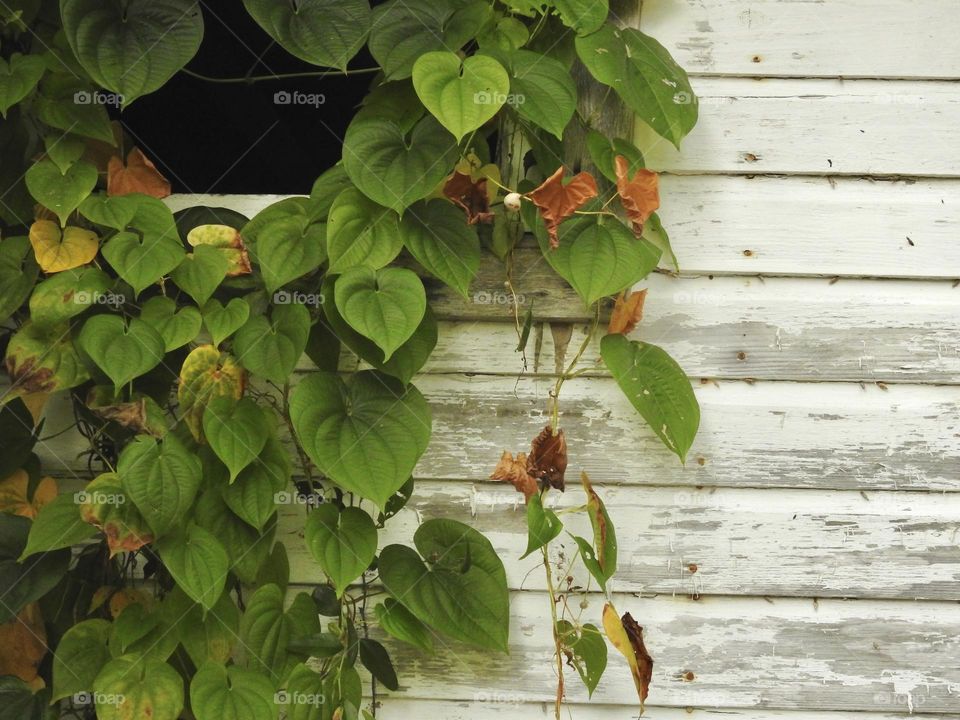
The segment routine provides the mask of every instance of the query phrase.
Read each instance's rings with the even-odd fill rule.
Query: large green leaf
[[[187,254],[173,271],[171,277],[176,284],[193,298],[198,305],[202,305],[206,303],[226,276],[229,269],[229,264],[227,258],[219,248],[208,245],[201,245],[193,249],[193,253]]]
[[[242,398],[238,402],[228,397],[217,397],[210,402],[203,415],[203,431],[207,441],[214,452],[229,470],[229,477],[232,482],[240,472],[256,459],[266,444],[270,430],[270,423],[268,415],[256,402],[249,398]]]
[[[378,641],[368,638],[359,638],[359,656],[362,664],[371,674],[377,680],[385,687],[390,690],[395,691],[399,689],[399,684],[395,669],[386,648]]]
[[[225,305],[215,299],[209,300],[202,308],[202,314],[203,324],[212,337],[213,345],[218,346],[246,323],[249,317],[250,306],[243,298],[233,298]]]
[[[609,218],[600,223],[592,216],[566,221],[559,228],[560,246],[552,249],[546,230],[538,215],[524,208],[525,218],[530,218],[530,225],[533,229],[544,256],[553,269],[571,285],[588,307],[603,297],[613,295],[638,282],[655,269],[660,258],[660,250],[646,240],[636,238],[619,220]]]
[[[454,135],[458,142],[469,133],[477,129],[494,116],[505,103],[510,87],[510,78],[503,66],[492,57],[481,55],[476,55],[462,59],[455,52],[439,51],[422,54],[414,65],[412,77],[417,94],[430,112]]]
[[[581,36],[599,30],[606,20],[609,13],[609,7],[608,0],[551,0],[551,5],[556,9],[564,25],[573,29]]]
[[[292,470],[289,458],[284,447],[276,437],[271,433],[263,449],[254,461],[240,472],[234,481],[222,487],[223,500],[237,516],[259,531],[264,527],[276,511],[276,495],[287,487],[291,477]]]
[[[696,124],[698,117],[698,103],[686,73],[659,42],[639,31],[631,28],[618,30],[611,25],[605,25],[595,33],[577,38],[576,45],[578,56],[597,80],[613,88],[630,108],[658,134],[677,146]]]
[[[25,98],[37,85],[46,68],[43,58],[39,55],[22,55],[18,53],[13,53],[8,60],[0,59],[0,113],[5,119],[10,108]]]
[[[509,55],[510,67],[510,93],[515,99],[515,109],[519,115],[562,140],[564,130],[572,118],[577,106],[577,89],[572,77],[564,64],[555,58],[527,50],[517,50]]]
[[[135,295],[178,267],[184,259],[186,253],[180,242],[171,237],[155,236],[124,231],[113,236],[102,248],[102,254],[119,275],[134,289]]]
[[[375,270],[363,266],[350,269],[337,279],[334,288],[336,306],[343,318],[356,331],[374,342],[383,352],[385,361],[413,335],[423,319],[426,308],[426,295],[422,282],[413,271],[403,268],[386,268]]]
[[[244,0],[244,5],[249,13],[267,33],[290,53],[301,59],[318,66],[334,67],[345,70],[349,61],[363,45],[370,27],[371,13],[368,0],[304,0],[294,3],[271,0]]]
[[[258,231],[254,257],[260,267],[267,290],[272,293],[287,283],[316,269],[326,258],[326,239],[327,229],[324,224],[317,223],[311,224],[306,216],[292,215],[278,218],[266,224]]]
[[[33,101],[39,119],[48,126],[77,135],[102,141],[112,146],[116,144],[110,119],[105,105],[99,102],[77,103],[78,98],[93,100],[94,90],[86,80],[67,74],[49,74],[40,82],[40,91]]]
[[[183,307],[178,309],[176,304],[172,299],[162,296],[156,296],[147,301],[141,308],[140,319],[153,327],[163,337],[166,353],[179,348],[195,340],[200,330],[202,323],[200,311],[196,307],[190,306]]]
[[[348,348],[373,367],[407,384],[425,364],[437,343],[438,333],[437,322],[429,306],[427,306],[423,319],[411,337],[391,355],[389,360],[385,361],[382,352],[374,343],[358,333],[341,317],[334,300],[334,287],[336,276],[328,275],[324,280],[321,292],[323,299],[323,310],[330,329]],[[335,365],[331,367],[320,367],[326,370],[337,370]]]
[[[145,659],[136,653],[117,658],[106,664],[97,676],[93,685],[95,696],[102,699],[96,705],[97,719],[102,720],[177,720],[182,712],[184,699],[183,680],[174,668],[164,662]]]
[[[208,611],[214,607],[223,592],[229,569],[229,559],[223,546],[216,536],[194,523],[190,523],[180,532],[166,536],[157,541],[155,546],[169,573],[188,596]]]
[[[214,487],[202,494],[195,505],[194,514],[197,523],[216,537],[222,544],[228,555],[231,570],[243,583],[254,583],[264,563],[268,558],[276,531],[276,515],[272,516],[263,531],[259,532],[233,513],[225,503],[220,490]],[[205,463],[205,477],[211,476]]]
[[[71,48],[82,66],[98,84],[120,95],[121,104],[126,107],[136,99],[160,88],[196,54],[202,40],[204,27],[200,4],[193,0],[60,0],[63,29]]]
[[[203,416],[207,406],[214,398],[223,396],[238,400],[243,394],[246,384],[246,373],[235,361],[232,356],[221,352],[211,345],[203,345],[192,350],[183,363],[177,390],[177,399],[184,419],[194,438],[199,441],[203,438],[202,427]]]
[[[62,494],[43,506],[31,526],[26,546],[20,558],[22,560],[36,553],[66,548],[80,543],[97,533],[95,528],[82,520],[76,497],[72,494]]]
[[[114,383],[116,394],[127,383],[151,370],[161,362],[165,353],[165,344],[160,334],[144,321],[133,317],[128,326],[120,315],[96,315],[85,322],[78,339],[81,348]]]
[[[369,44],[370,51],[376,61],[383,69],[388,80],[396,80],[409,77],[417,59],[426,52],[446,50],[455,52],[470,40],[491,14],[490,4],[481,1],[464,3],[458,0],[391,0],[375,8]]]
[[[410,644],[432,654],[434,648],[432,635],[429,629],[399,602],[392,598],[388,598],[375,607],[375,613],[381,628],[394,638]]]
[[[493,546],[483,535],[463,523],[446,519],[431,519],[422,524],[413,536],[417,551],[403,545],[389,545],[381,551],[378,563],[381,580],[390,594],[422,622],[452,638],[484,648],[507,652],[509,625],[509,595],[504,568]]]
[[[195,665],[199,668],[209,661],[224,664],[231,659],[233,650],[236,645],[240,619],[240,612],[227,589],[210,612],[206,612],[201,606],[195,603],[179,588],[175,588],[164,600],[164,604],[170,606],[169,610],[175,621],[175,634]]]
[[[0,322],[4,322],[20,307],[30,294],[36,284],[39,270],[29,239],[24,236],[5,237],[0,246],[0,288]],[[64,274],[60,273],[53,277]]]
[[[698,431],[700,418],[699,406],[689,380],[680,366],[662,349],[652,344],[629,340],[619,333],[604,336],[601,345],[602,358],[628,399],[668,448],[683,461]]]
[[[234,334],[234,350],[240,363],[251,372],[273,382],[281,385],[287,382],[306,347],[311,325],[309,312],[303,304],[274,305],[269,319],[262,315],[253,316]]]
[[[200,460],[182,444],[173,433],[168,433],[160,443],[155,438],[145,435],[138,436],[126,446],[120,456],[117,467],[123,486],[158,538],[185,519],[202,481]]]
[[[240,624],[240,643],[245,652],[245,666],[268,676],[276,687],[297,663],[297,658],[291,656],[288,647],[292,639],[320,633],[320,626],[313,600],[305,593],[298,594],[290,608],[284,612],[284,594],[280,587],[272,583],[261,587],[249,598]]]
[[[344,489],[375,501],[382,509],[390,498],[409,478],[418,460],[426,449],[431,433],[431,414],[426,401],[414,386],[403,387],[396,381],[372,371],[362,371],[354,375],[347,385],[337,374],[320,372],[311,375],[294,388],[291,394],[291,417],[298,437],[306,452],[321,471]]]
[[[399,219],[396,212],[375,203],[354,187],[350,187],[339,194],[330,208],[327,229],[327,250],[329,257],[329,269],[331,273],[340,273],[350,268],[362,265],[377,269],[390,263],[400,252],[403,245],[398,226]]]
[[[341,511],[332,504],[322,504],[308,515],[304,531],[307,546],[319,566],[333,582],[339,597],[369,566],[375,557],[377,546],[377,530],[371,517],[360,508],[348,507]]]
[[[112,625],[104,619],[90,619],[78,623],[69,628],[60,640],[53,656],[53,691],[51,700],[58,700],[79,693],[91,691],[97,676],[111,658],[108,642]]]
[[[480,243],[476,228],[465,223],[463,212],[451,203],[441,200],[432,200],[415,204],[404,217],[400,225],[404,245],[421,265],[464,297],[468,298],[470,284],[477,272],[480,262]]]
[[[63,173],[52,160],[46,159],[35,163],[29,168],[25,176],[27,188],[35,199],[58,216],[62,227],[66,226],[68,217],[94,189],[98,177],[96,167],[87,162],[76,162]]]
[[[213,662],[202,665],[193,678],[190,687],[191,708],[197,720],[271,720],[278,716],[279,707],[274,700],[274,683],[259,673],[234,666],[228,668]]]
[[[456,140],[432,116],[426,116],[417,123],[409,133],[392,121],[372,119],[356,119],[349,125],[344,142],[344,166],[350,178],[363,193],[381,205],[401,212],[414,202],[428,196],[449,173],[458,156]]]
[[[92,306],[105,300],[115,299],[120,300],[119,296],[111,296],[107,295],[113,283],[110,277],[98,268],[91,266],[82,266],[57,273],[37,284],[30,298],[29,307],[32,321],[38,325],[49,326],[61,323],[84,312]]]

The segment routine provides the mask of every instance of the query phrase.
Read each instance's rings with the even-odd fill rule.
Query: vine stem
[[[557,627],[558,621],[556,606],[557,602],[553,581],[548,549],[548,544],[541,547],[548,591],[549,592],[552,623],[552,631],[554,642],[558,678],[557,691],[555,702],[555,720],[560,720],[564,693],[563,655],[560,638]]]
[[[577,376],[574,370],[591,342],[599,325],[600,317],[600,304],[597,302],[595,316],[592,324],[590,330],[582,342],[577,352],[564,372],[557,379],[552,393],[553,403],[551,422],[552,435],[556,436],[559,429],[559,401],[561,390],[565,381]]]
[[[252,76],[236,78],[223,78],[209,76],[184,68],[180,71],[189,76],[207,82],[226,84],[250,84],[262,81],[271,81],[302,78],[318,78],[338,76],[349,76],[379,72],[381,68],[374,67],[372,68],[361,68],[350,70],[309,71],[293,73]]]

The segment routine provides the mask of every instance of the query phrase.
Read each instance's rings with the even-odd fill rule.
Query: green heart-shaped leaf
[[[30,298],[29,306],[32,320],[38,325],[50,326],[65,321],[82,313],[106,297],[113,283],[110,277],[96,267],[84,266],[57,273],[36,285]]]
[[[204,434],[212,450],[229,469],[231,481],[260,454],[266,443],[270,430],[269,419],[265,412],[252,399],[244,398],[236,402],[228,397],[219,397],[212,400],[203,414],[203,428]]]
[[[326,225],[318,223],[310,224],[306,216],[286,216],[272,221],[258,230],[255,254],[255,260],[259,264],[267,290],[272,293],[283,285],[316,269],[326,258]]]
[[[295,5],[291,3],[278,3],[273,0],[244,0],[244,6],[257,23],[286,50],[300,59],[317,66],[334,67],[345,70],[349,61],[363,45],[370,27],[371,10],[367,0],[303,0]]]
[[[395,122],[375,119],[357,119],[350,124],[344,140],[344,166],[351,180],[364,194],[381,205],[400,212],[417,200],[427,197],[449,173],[457,158],[457,142],[431,115],[420,120],[409,133],[405,133]]]
[[[149,720],[178,720],[183,709],[184,698],[183,681],[179,673],[168,663],[156,660],[148,660],[135,653],[114,659],[105,665],[94,681],[92,689],[96,695],[114,701],[97,703],[96,708],[97,717],[101,720],[126,720],[151,718]]]
[[[166,353],[178,348],[194,340],[199,333],[202,323],[200,312],[196,307],[189,306],[178,309],[175,302],[168,297],[158,296],[147,301],[141,308],[140,319],[154,328],[164,340]]]
[[[112,624],[102,619],[91,619],[79,622],[68,629],[59,641],[56,652],[53,656],[53,690],[51,702],[79,693],[89,691],[102,668],[111,660],[111,655],[107,644]]]
[[[158,538],[165,533],[185,517],[196,495],[202,479],[200,461],[172,434],[168,434],[159,444],[153,437],[142,435],[137,437],[125,447],[119,458],[117,472],[125,489]]]
[[[234,335],[234,350],[240,363],[251,372],[279,384],[285,383],[302,355],[307,343],[311,325],[309,311],[301,304],[274,305],[269,319],[260,314],[251,318]]]
[[[194,516],[198,524],[213,535],[220,541],[227,553],[231,572],[244,583],[254,583],[270,553],[276,531],[276,515],[272,516],[263,531],[259,532],[233,513],[225,503],[221,493],[214,487],[200,496],[194,507]],[[208,468],[205,462],[204,471],[205,477],[209,477]]]
[[[422,282],[413,271],[403,268],[385,268],[375,271],[366,267],[356,267],[337,278],[334,289],[336,307],[348,324],[359,333],[373,341],[384,352],[384,360],[389,360],[392,354],[410,338],[422,321],[426,308],[426,295]]]
[[[0,58],[0,113],[5,119],[10,108],[25,98],[37,85],[45,70],[45,64],[43,58],[39,55],[22,55],[18,53],[13,53],[8,61]]]
[[[276,685],[282,681],[299,661],[288,652],[288,646],[292,638],[303,637],[321,632],[315,606],[309,595],[302,593],[298,594],[290,608],[284,612],[284,592],[276,584],[268,584],[257,589],[249,598],[241,620],[240,633],[241,646],[246,650],[245,666],[264,674]]]
[[[561,140],[565,129],[572,118],[577,106],[577,89],[570,72],[562,62],[549,56],[527,50],[517,50],[509,55],[511,76],[510,91],[516,100],[515,109],[520,116],[543,128]]]
[[[418,202],[405,215],[400,226],[404,245],[424,268],[467,299],[470,284],[477,272],[480,262],[480,242],[476,229],[465,222],[463,211],[452,204],[441,200]]]
[[[164,537],[156,542],[155,546],[165,566],[176,582],[188,596],[207,610],[212,609],[223,592],[230,565],[226,551],[215,535],[191,522],[184,530]]]
[[[215,398],[221,396],[239,400],[243,393],[246,385],[246,374],[231,356],[221,352],[211,345],[203,345],[192,350],[185,360],[181,368],[177,392],[177,399],[185,421],[192,434],[199,442],[202,438],[202,418],[207,405]]]
[[[72,494],[62,494],[43,506],[31,525],[27,543],[20,560],[39,552],[46,552],[76,545],[95,534],[97,529],[82,520],[77,502]]]
[[[45,150],[47,155],[61,171],[65,172],[67,168],[81,158],[86,150],[86,142],[81,138],[68,135],[57,134],[49,135],[44,138]]]
[[[378,564],[381,580],[391,595],[421,621],[451,638],[484,648],[507,652],[509,625],[509,597],[505,572],[501,561],[489,540],[472,528],[462,523],[446,519],[432,519],[423,523],[413,536],[417,551],[403,545],[390,545],[382,549]]]
[[[173,281],[193,298],[198,305],[202,305],[206,303],[226,276],[229,266],[227,258],[218,248],[206,244],[195,248],[193,253],[187,255],[171,274]]]
[[[134,194],[110,197],[103,193],[97,193],[86,198],[79,207],[79,212],[91,222],[123,232],[132,222],[140,205],[139,196]]]
[[[406,385],[425,364],[436,345],[438,334],[437,322],[428,304],[423,319],[411,337],[392,354],[389,360],[384,361],[383,353],[374,343],[358,333],[341,317],[334,300],[334,287],[336,276],[328,275],[324,280],[321,291],[324,313],[330,329],[338,338],[363,360],[382,372],[397,378]],[[336,366],[319,368],[321,369],[335,370]],[[313,328],[323,327],[319,323]]]
[[[392,379],[372,371],[362,371],[354,375],[348,385],[334,373],[319,372],[312,374],[295,387],[291,394],[291,416],[298,438],[309,456],[321,471],[344,489],[375,501],[382,509],[396,491],[407,481],[420,457],[426,449],[431,433],[431,413],[423,396],[411,385],[404,387]]]
[[[610,219],[599,223],[594,216],[579,218],[562,223],[559,228],[560,247],[552,248],[544,225],[531,203],[531,211],[524,207],[524,218],[536,236],[544,256],[553,269],[570,284],[588,307],[601,298],[613,295],[643,279],[656,267],[662,252],[647,240],[637,238],[618,220]]]
[[[700,418],[699,406],[689,380],[680,366],[662,349],[652,344],[629,340],[621,334],[611,334],[604,337],[601,343],[602,358],[628,399],[668,448],[683,461],[698,431]]]
[[[339,194],[330,209],[327,230],[327,252],[329,256],[329,270],[333,273],[340,273],[350,268],[362,265],[377,269],[390,263],[400,252],[403,245],[398,227],[399,219],[396,212],[373,202],[357,189],[351,187]]]
[[[91,101],[95,90],[84,80],[68,73],[58,74],[48,74],[41,80],[40,91],[33,101],[39,119],[48,126],[67,132],[105,142],[112,146],[116,146],[116,142],[108,113],[104,104],[91,102],[87,104],[78,104],[76,100],[79,96]]]
[[[348,586],[367,569],[375,557],[378,543],[377,529],[371,517],[361,509],[349,506],[341,511],[332,504],[322,504],[308,515],[305,527],[305,536],[307,547],[321,568],[332,581],[339,597],[343,595]]]
[[[209,613],[205,613],[202,607],[191,600],[178,586],[163,600],[171,616],[176,619],[176,632],[172,633],[177,637],[196,667],[202,667],[208,660],[223,665],[229,660],[237,643],[240,615],[239,609],[227,589]]]
[[[203,17],[198,3],[193,0],[128,0],[124,2],[104,2],[100,0],[59,0],[64,33],[78,61],[96,83],[119,95],[124,108],[142,95],[151,93],[161,87],[196,54],[203,36]]]
[[[197,720],[269,720],[277,717],[279,708],[274,697],[274,683],[264,676],[256,672],[233,666],[228,668],[211,662],[201,667],[193,677],[190,687],[191,708]]]
[[[256,459],[239,473],[235,481],[222,487],[223,498],[228,507],[240,518],[260,532],[276,511],[276,496],[289,484],[292,469],[285,450],[278,440],[271,435],[263,449]]]
[[[70,166],[64,174],[51,160],[41,160],[30,167],[25,176],[26,185],[32,196],[40,203],[58,216],[62,227],[66,225],[69,216],[94,189],[98,176],[96,167],[86,162],[78,162]]]
[[[157,366],[163,359],[165,352],[165,344],[160,334],[144,321],[134,318],[127,326],[122,317],[113,315],[96,315],[85,322],[78,339],[79,346],[114,383],[116,394],[126,384]]]
[[[552,5],[556,10],[564,25],[573,29],[580,35],[585,35],[597,31],[606,22],[609,12],[609,5],[608,0],[552,0]]]
[[[202,315],[203,323],[210,334],[215,346],[219,345],[237,330],[244,325],[249,317],[250,307],[248,303],[241,298],[232,298],[225,306],[215,299],[210,300],[202,307]]]
[[[136,295],[176,268],[184,261],[185,252],[181,244],[174,239],[144,235],[140,237],[133,232],[119,232],[104,245],[102,254],[121,277],[133,288]]]
[[[412,78],[417,94],[428,110],[454,135],[458,142],[469,133],[477,129],[496,114],[503,105],[510,90],[510,78],[501,64],[490,56],[476,55],[461,60],[460,56],[452,52],[430,52],[421,56],[414,64]]]

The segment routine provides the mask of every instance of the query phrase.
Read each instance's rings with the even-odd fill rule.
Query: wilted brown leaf
[[[38,602],[34,602],[24,607],[16,617],[0,625],[0,665],[0,676],[15,676],[37,688],[38,669],[47,652],[45,629]],[[39,687],[43,687],[43,682],[39,681]]]
[[[19,469],[11,475],[0,482],[0,511],[25,517],[32,520],[36,518],[39,511],[43,506],[53,500],[58,495],[58,487],[56,481],[49,477],[42,478],[35,488],[32,498],[28,498],[29,478],[28,474],[24,469]]]
[[[561,428],[554,436],[551,426],[547,425],[531,443],[531,451],[527,459],[527,471],[534,477],[548,483],[553,488],[561,491],[565,490],[564,475],[567,465],[567,449],[564,432]]]
[[[468,175],[456,170],[443,187],[443,194],[465,211],[468,224],[491,223],[495,215],[490,210],[490,202],[486,176],[475,179]]]
[[[566,185],[563,181],[565,168],[561,166],[556,172],[537,188],[526,195],[538,208],[546,226],[550,239],[551,247],[555,248],[559,246],[558,227],[563,220],[569,217],[586,202],[599,194],[595,179],[588,172],[582,172],[573,177]]]
[[[629,334],[640,322],[642,318],[645,299],[648,291],[644,290],[627,295],[628,291],[623,291],[617,296],[608,326],[608,334]]]
[[[631,180],[629,176],[629,161],[619,154],[615,160],[615,166],[618,192],[623,206],[632,223],[634,232],[638,237],[642,234],[644,224],[651,214],[658,209],[660,204],[658,186],[658,174],[645,169],[638,170]]]
[[[643,712],[645,702],[648,696],[650,683],[652,679],[653,661],[645,647],[642,633],[643,629],[632,617],[629,613],[625,613],[622,617],[618,617],[615,609],[612,604],[608,603],[604,607],[602,619],[604,630],[608,638],[614,646],[628,661],[635,684],[640,702],[640,711]]]
[[[196,226],[187,234],[187,243],[193,247],[208,245],[220,249],[223,253],[228,263],[227,277],[234,277],[248,274],[252,272],[249,256],[240,232],[231,226],[214,224]]]
[[[511,483],[517,491],[522,493],[527,500],[538,491],[538,486],[535,478],[528,473],[528,459],[524,453],[518,453],[515,459],[510,452],[504,451],[499,462],[490,477],[491,480],[505,481]]]
[[[120,156],[116,155],[110,158],[107,169],[107,195],[116,196],[141,193],[157,198],[165,198],[171,194],[171,184],[157,169],[153,163],[136,147],[128,153],[125,165]]]

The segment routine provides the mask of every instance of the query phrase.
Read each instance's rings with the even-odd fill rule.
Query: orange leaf
[[[0,483],[0,511],[25,517],[31,520],[35,519],[41,508],[57,496],[58,490],[56,481],[49,477],[42,478],[36,487],[32,499],[27,497],[29,482],[29,477],[26,471],[19,469]]]
[[[645,299],[647,294],[647,289],[627,295],[625,290],[618,295],[608,325],[608,334],[629,334],[640,322],[642,318]]]
[[[650,683],[652,679],[653,661],[645,647],[642,634],[643,629],[632,617],[629,613],[625,613],[622,618],[618,617],[612,604],[608,603],[604,607],[602,619],[604,630],[608,638],[615,647],[628,661],[635,684],[640,702],[641,713],[643,712],[644,704],[648,696]]]
[[[564,491],[564,475],[567,465],[567,449],[564,432],[561,428],[555,436],[548,424],[532,442],[530,453],[527,460],[527,471],[533,476],[548,483],[552,488]]]
[[[490,210],[490,202],[486,176],[475,180],[469,175],[456,170],[443,187],[443,194],[465,211],[468,224],[489,223],[493,221],[494,215]]]
[[[657,174],[645,169],[639,169],[631,180],[629,176],[629,163],[625,157],[618,155],[615,160],[618,193],[622,204],[632,222],[634,233],[639,237],[642,233],[644,224],[651,214],[658,209],[660,205]]]
[[[30,685],[37,680],[39,667],[47,652],[45,629],[38,602],[34,602],[24,607],[18,616],[0,625],[0,646],[3,650],[0,654],[0,675],[14,675]]]
[[[582,172],[573,177],[568,184],[563,184],[564,169],[561,165],[555,173],[537,188],[526,195],[537,206],[544,221],[550,238],[551,247],[555,248],[559,246],[558,227],[563,220],[569,217],[586,202],[599,194],[595,179],[588,172]]]
[[[536,479],[527,472],[528,462],[525,453],[518,453],[515,459],[510,452],[504,451],[499,462],[490,477],[491,480],[506,481],[511,483],[517,491],[523,493],[526,501],[539,490]]]
[[[107,195],[112,196],[127,195],[133,193],[143,193],[156,198],[164,198],[171,194],[171,184],[157,169],[153,163],[137,148],[133,148],[128,155],[125,166],[120,156],[114,156],[109,160],[107,174]]]

